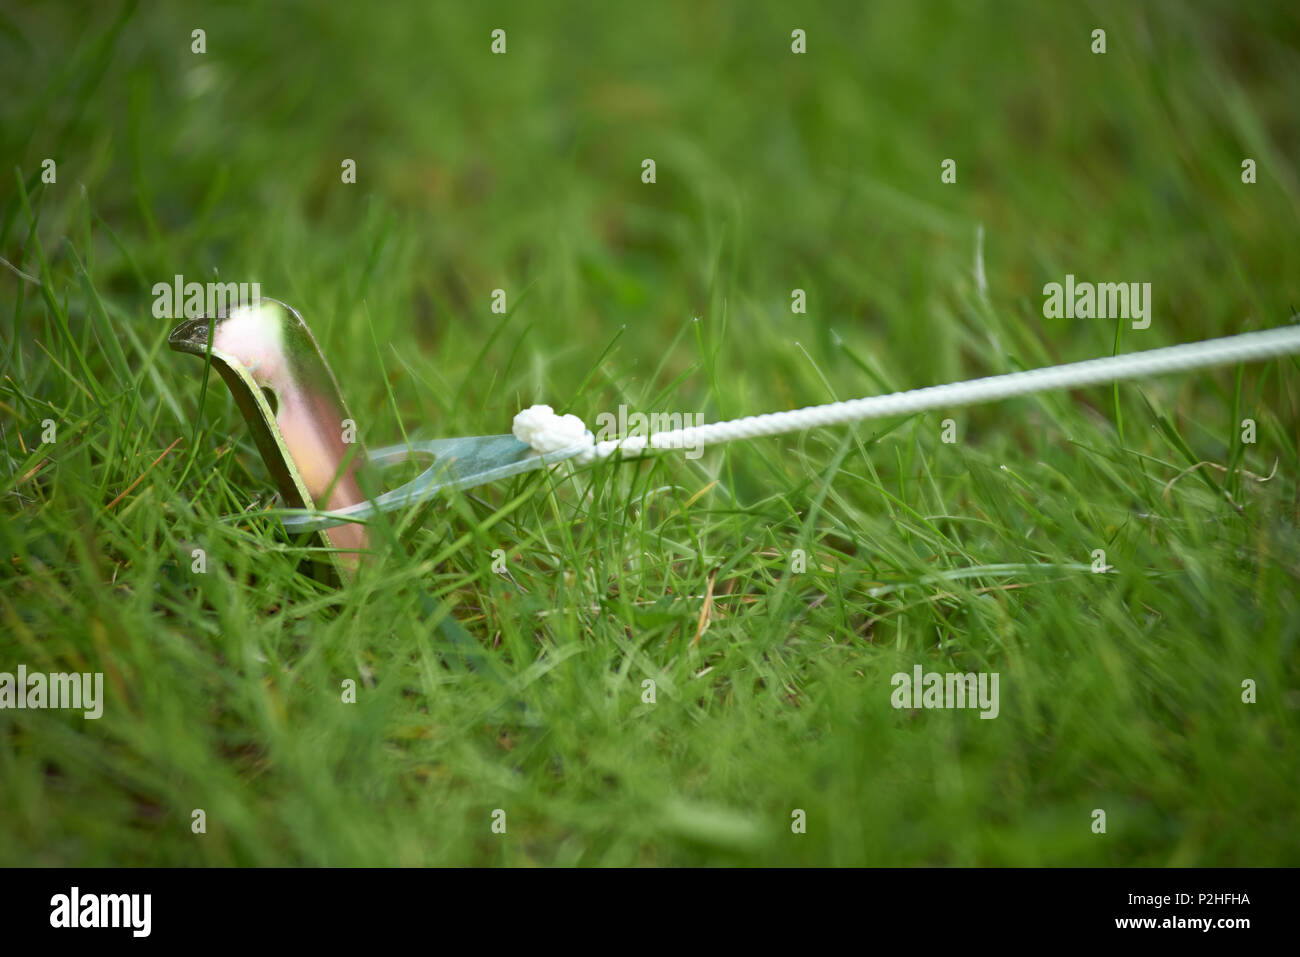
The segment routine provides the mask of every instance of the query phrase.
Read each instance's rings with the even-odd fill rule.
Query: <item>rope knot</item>
[[[551,406],[540,404],[529,407],[514,416],[512,431],[515,437],[542,454],[556,453],[584,444],[588,447],[574,459],[580,463],[590,462],[595,456],[595,440],[581,419],[574,414],[557,415]]]

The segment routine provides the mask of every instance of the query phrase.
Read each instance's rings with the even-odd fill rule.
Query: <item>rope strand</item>
[[[580,463],[607,458],[617,452],[630,457],[651,450],[692,449],[738,440],[779,435],[808,429],[933,410],[958,408],[1012,397],[1166,374],[1200,368],[1256,361],[1300,352],[1300,324],[1273,329],[953,383],[653,433],[596,441],[576,415],[557,416],[548,405],[535,405],[515,416],[513,434],[541,453],[551,453],[586,443],[588,447],[572,458]]]

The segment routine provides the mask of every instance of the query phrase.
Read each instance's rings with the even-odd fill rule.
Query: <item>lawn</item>
[[[541,401],[581,417],[670,412],[712,421],[1285,325],[1300,307],[1300,14],[1287,3],[720,3],[6,4],[0,21],[0,298],[0,672],[103,672],[103,712],[0,709],[0,865],[1298,865],[1295,783],[1300,779],[1300,361],[1284,359],[717,447],[536,473],[471,490],[379,522],[373,559],[342,584],[311,577],[317,543],[287,536],[272,511],[274,485],[227,387],[197,359],[167,349],[172,320],[154,316],[157,283],[251,281],[307,318],[371,448],[418,438],[509,433],[514,413]],[[999,675],[998,714],[892,706],[894,674],[923,671]],[[1151,283],[1150,322],[1044,316],[1044,285],[1077,281]]]

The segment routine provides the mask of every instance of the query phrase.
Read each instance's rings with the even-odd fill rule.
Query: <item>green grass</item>
[[[107,700],[99,722],[61,711],[0,711],[0,864],[682,864],[1227,865],[1300,863],[1294,801],[1300,739],[1300,366],[1286,360],[735,445],[706,454],[538,475],[476,490],[395,520],[372,567],[335,589],[299,571],[308,552],[262,516],[274,488],[224,384],[169,350],[149,290],[172,277],[253,281],[303,312],[331,360],[368,444],[507,431],[514,412],[540,401],[593,420],[618,406],[725,418],[1280,325],[1299,305],[1300,20],[1289,3],[844,3],[813,12],[722,2],[661,5],[364,5],[141,6],[23,4],[0,13],[1,253],[40,285],[0,270],[0,671],[104,671]],[[892,709],[890,675],[924,668],[1001,674],[1001,715]],[[1152,327],[1041,318],[1044,282],[1151,281]],[[488,53],[494,27],[507,29],[508,54]],[[808,315],[790,313],[791,289],[808,291]],[[792,28],[808,31],[808,54],[790,54]],[[507,290],[509,315],[490,312],[492,289]],[[709,583],[715,616],[695,640]],[[1106,55],[1089,52],[1094,27],[1108,30]],[[1258,183],[1241,183],[1242,158],[1258,161]],[[193,28],[207,30],[207,54],[189,52]],[[342,159],[356,159],[358,183],[340,183]],[[1112,573],[1081,571],[1102,548]],[[987,292],[974,277],[980,226]],[[207,574],[191,573],[192,548],[206,550]],[[956,185],[939,182],[947,157],[958,161]],[[793,809],[807,811],[807,834],[791,833]],[[206,810],[207,833],[191,833],[192,809]]]

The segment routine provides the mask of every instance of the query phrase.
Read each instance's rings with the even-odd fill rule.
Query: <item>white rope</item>
[[[949,409],[1052,390],[1079,388],[1109,382],[1148,377],[1193,369],[1261,360],[1300,352],[1300,324],[1273,329],[936,386],[654,433],[597,441],[576,415],[557,416],[549,405],[534,405],[514,418],[513,435],[542,453],[553,453],[585,443],[588,447],[572,458],[581,464],[620,453],[629,457],[649,450],[690,449],[732,441],[784,434],[813,428],[908,414],[937,409]]]

